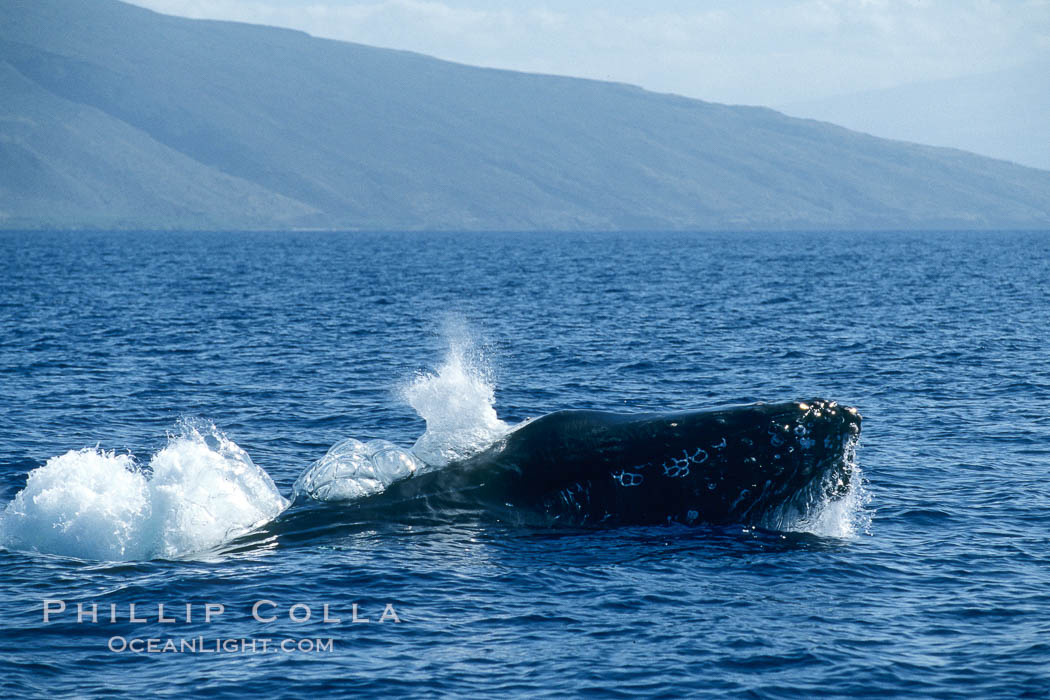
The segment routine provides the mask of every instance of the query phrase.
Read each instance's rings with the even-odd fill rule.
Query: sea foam
[[[444,359],[436,372],[421,372],[401,390],[402,398],[426,421],[426,430],[416,441],[412,448],[413,454],[429,465],[442,466],[480,451],[507,433],[512,427],[498,418],[495,408],[494,382],[491,369],[478,345],[463,328],[453,328],[447,331],[448,348]]]
[[[382,439],[364,442],[351,438],[336,444],[298,478],[292,489],[295,500],[305,497],[325,501],[348,501],[380,493],[393,483],[420,473],[442,468],[450,462],[467,457],[485,448],[507,433],[512,427],[498,418],[494,406],[495,399],[492,372],[477,344],[463,326],[448,324],[445,333],[448,347],[443,361],[435,372],[421,372],[401,388],[400,395],[426,422],[426,430],[408,451]]]
[[[325,456],[302,473],[293,486],[293,500],[307,497],[322,501],[349,501],[380,493],[393,483],[425,470],[428,466],[417,458],[412,453],[384,440],[374,440],[366,443],[350,438],[332,446]]]
[[[94,448],[71,451],[53,458],[29,474],[26,485],[0,514],[0,545],[12,549],[100,560],[120,561],[183,557],[207,550],[270,521],[285,509],[289,502],[281,496],[268,473],[253,463],[248,454],[212,425],[185,422],[177,435],[170,436],[166,447],[154,455],[145,469],[132,456]]]
[[[862,533],[869,533],[873,513],[869,508],[871,496],[866,486],[865,479],[856,457],[858,442],[855,438],[845,449],[845,456],[851,476],[848,489],[844,495],[833,499],[824,494],[825,488],[818,489],[819,494],[801,513],[795,512],[778,514],[767,522],[761,523],[763,527],[784,532],[801,532],[829,538],[850,539]]]
[[[868,507],[871,501],[870,494],[865,485],[859,467],[854,466],[854,472],[849,489],[843,497],[833,500],[829,499],[817,505],[813,511],[791,523],[786,524],[780,529],[788,531],[805,532],[822,537],[849,539],[870,531],[872,512]]]

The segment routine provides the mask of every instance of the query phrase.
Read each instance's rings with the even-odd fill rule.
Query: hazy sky
[[[1050,56],[1050,0],[685,0],[650,0],[646,2],[566,0],[527,3],[502,0],[216,0],[135,0],[135,4],[171,14],[200,18],[228,19],[301,29],[313,35],[410,50],[469,64],[615,80],[717,102],[776,105],[909,83],[993,71]]]

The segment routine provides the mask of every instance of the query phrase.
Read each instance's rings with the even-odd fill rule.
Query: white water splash
[[[0,544],[6,548],[100,560],[119,561],[182,557],[214,548],[273,519],[289,505],[267,473],[252,462],[248,454],[212,425],[184,422],[177,435],[170,436],[167,446],[153,456],[147,469],[140,468],[133,457],[95,448],[66,452],[29,473],[26,485],[0,514]]]
[[[870,496],[860,480],[860,474],[856,471],[853,478],[857,481],[842,498],[825,502],[810,516],[801,519],[790,528],[791,531],[807,532],[818,536],[845,539],[851,539],[862,533],[868,532],[871,520],[871,512],[866,508],[870,500]]]
[[[348,501],[380,493],[393,483],[420,473],[442,468],[452,461],[463,459],[485,448],[507,433],[512,427],[499,419],[494,408],[494,388],[490,369],[476,343],[462,324],[448,324],[445,331],[448,347],[444,360],[435,373],[420,373],[400,390],[401,397],[426,421],[426,429],[409,451],[383,440],[375,440],[365,443],[351,438],[334,445],[323,458],[314,463],[298,478],[293,487],[293,499],[306,497],[323,501]]]
[[[855,439],[846,450],[846,458],[851,472],[850,483],[847,493],[840,498],[825,500],[814,506],[810,512],[792,522],[778,529],[796,532],[805,532],[822,537],[850,539],[861,533],[868,533],[873,513],[869,508],[871,497],[865,485],[864,478],[856,458],[857,443]]]
[[[412,451],[417,457],[432,466],[443,466],[453,461],[462,459],[483,449],[507,433],[512,427],[499,419],[494,407],[495,400],[491,369],[486,362],[483,354],[464,328],[449,328],[447,335],[449,346],[443,362],[436,373],[422,373],[402,389],[402,397],[426,422],[426,430],[415,442]]]

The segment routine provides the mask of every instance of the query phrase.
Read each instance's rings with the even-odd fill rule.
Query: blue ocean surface
[[[318,696],[324,694],[424,695],[791,698],[812,696],[1047,697],[1050,687],[1050,233],[489,234],[0,232],[0,696]],[[296,478],[346,438],[467,452],[527,418],[566,408],[653,412],[819,396],[859,408],[864,422],[852,491],[814,520],[781,531],[734,525],[543,528],[455,517],[421,523],[363,517],[344,502],[288,504]]]

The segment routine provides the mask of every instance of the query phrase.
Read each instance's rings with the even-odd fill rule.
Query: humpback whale
[[[812,507],[846,495],[853,472],[853,459],[862,420],[857,410],[821,398],[804,401],[752,404],[682,412],[632,415],[585,410],[561,410],[523,424],[478,454],[431,471],[424,471],[390,485],[381,493],[357,501],[358,508],[396,508],[398,513],[440,517],[466,512],[509,520],[563,524],[741,523],[775,527],[786,518],[804,516]]]

